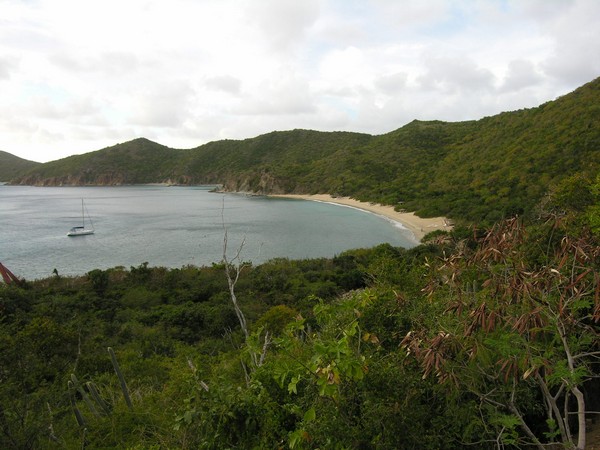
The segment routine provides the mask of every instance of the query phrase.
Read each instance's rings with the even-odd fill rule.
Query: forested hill
[[[0,151],[0,182],[8,181],[16,176],[29,170],[41,164],[41,163],[36,162],[20,158],[4,151]]]
[[[85,154],[72,156],[43,164],[23,175],[12,180],[12,184],[56,186],[69,185],[116,185],[149,183],[157,181],[164,182],[176,173],[176,168],[186,151],[172,149],[143,138],[139,138],[132,141]]]
[[[189,150],[174,150],[144,139],[139,139],[94,152],[44,164],[12,180],[13,183],[42,185],[91,184],[122,184],[160,182],[183,184],[219,183],[227,190],[263,193],[329,193],[398,206],[425,215],[436,215],[490,222],[510,215],[529,212],[551,188],[564,177],[576,173],[597,174],[600,163],[600,78],[560,98],[535,108],[503,113],[475,121],[451,123],[436,121],[427,122],[415,121],[397,130],[378,136],[354,133],[301,130],[274,132],[250,139],[217,141]]]

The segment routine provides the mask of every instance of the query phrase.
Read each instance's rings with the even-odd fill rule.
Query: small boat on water
[[[90,223],[90,228],[86,227],[85,220],[85,209],[83,199],[82,200],[82,226],[75,226],[71,228],[67,234],[67,236],[73,237],[77,236],[88,235],[94,234],[94,230],[93,225],[90,218],[88,213],[88,219]]]

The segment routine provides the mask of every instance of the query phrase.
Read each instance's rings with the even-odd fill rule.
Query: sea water
[[[411,233],[399,224],[379,216],[353,208],[313,201],[212,192],[209,186],[185,187],[150,186],[91,187],[37,187],[0,185],[0,261],[18,277],[32,280],[51,276],[54,271],[66,276],[84,274],[94,269],[106,269],[118,266],[127,268],[147,262],[151,266],[177,268],[188,265],[203,266],[222,261],[225,247],[230,261],[239,253],[242,260],[258,264],[277,257],[293,259],[332,257],[348,249],[369,248],[382,243],[408,248],[417,244]],[[86,226],[92,224],[96,232],[92,235],[71,237],[65,235],[70,228],[82,223],[82,198],[84,202]]]

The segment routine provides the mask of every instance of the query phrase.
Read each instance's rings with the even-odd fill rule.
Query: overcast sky
[[[192,148],[213,140],[247,138],[275,130],[302,128],[326,131],[342,130],[381,134],[398,128],[415,119],[457,121],[479,118],[504,111],[532,107],[565,94],[600,75],[600,0],[150,0],[0,0],[0,149],[27,159],[43,162],[95,150],[142,136],[174,148]]]

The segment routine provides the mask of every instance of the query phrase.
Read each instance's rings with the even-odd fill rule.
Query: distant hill
[[[534,108],[504,113],[474,121],[452,123],[437,121],[414,121],[399,129],[379,136],[358,133],[299,130],[273,132],[250,139],[217,141],[189,150],[171,149],[145,139],[138,139],[101,150],[40,165],[23,176],[14,177],[13,183],[44,185],[89,184],[128,184],[158,182],[185,184],[220,183],[226,190],[262,193],[329,193],[397,206],[426,216],[437,215],[474,220],[494,221],[505,216],[530,212],[554,184],[570,174],[581,173],[595,176],[600,168],[600,78],[558,99]]]
[[[109,147],[101,150],[73,156],[43,164],[23,175],[11,181],[17,184],[48,186],[81,185],[108,185],[141,184],[162,181],[166,182],[177,176],[177,163],[183,158],[186,151],[172,149],[144,138],[140,138],[129,142]]]
[[[40,165],[41,163],[23,159],[9,153],[0,150],[0,182],[7,182],[16,177],[20,176],[24,173],[33,168]]]
[[[310,192],[304,180],[311,177],[320,179],[319,188],[311,189],[316,192],[328,192],[329,173],[317,174],[318,164],[336,153],[355,148],[362,148],[374,138],[367,134],[344,132],[323,132],[295,129],[297,130],[273,132],[253,138],[239,141],[229,140],[213,142],[192,150],[183,169],[196,181],[223,184],[226,190],[262,193],[277,193]]]

